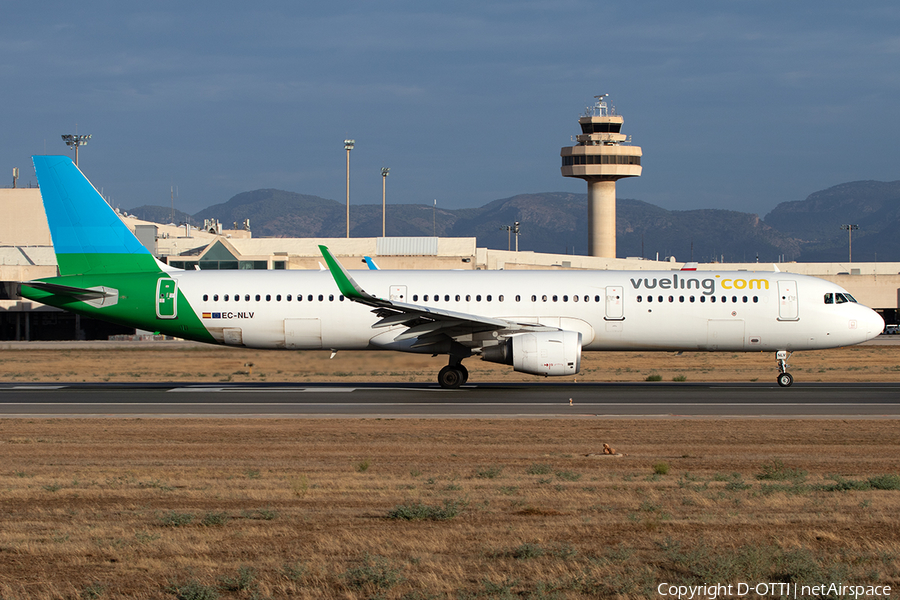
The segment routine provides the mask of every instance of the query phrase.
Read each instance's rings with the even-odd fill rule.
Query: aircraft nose
[[[884,329],[885,323],[883,318],[876,311],[869,309],[865,319],[864,320],[866,336],[866,341],[874,338],[881,334]]]

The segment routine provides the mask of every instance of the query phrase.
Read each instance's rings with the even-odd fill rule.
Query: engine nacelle
[[[482,359],[486,361],[512,365],[515,371],[538,375],[553,376],[572,375],[578,373],[580,369],[582,342],[581,333],[572,331],[544,331],[540,332],[517,334],[508,338],[505,343],[494,346],[485,347],[482,352]]]

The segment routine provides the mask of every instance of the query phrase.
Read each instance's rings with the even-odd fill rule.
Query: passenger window
[[[584,298],[584,302],[589,302],[589,296],[585,295]]]
[[[259,294],[255,295],[255,301],[259,301],[261,300],[261,296]]]
[[[444,298],[444,300],[449,302],[450,301],[450,297],[449,295],[445,295]]]
[[[279,293],[277,296],[276,294],[276,301],[279,301],[280,302],[282,297],[281,296]]]
[[[312,294],[310,294],[307,296],[307,300],[311,302],[312,302],[314,298]]]
[[[229,299],[229,295],[227,294],[225,294],[223,298],[223,301],[228,301]]]
[[[693,295],[689,297],[689,301],[692,303],[695,302],[695,295],[694,297]]]
[[[553,302],[557,302],[558,301],[558,297],[557,295],[553,295],[552,298]]]
[[[290,302],[292,298],[292,297],[289,293],[286,297],[286,301]]]
[[[563,297],[563,302],[568,302],[568,297],[569,296],[565,295]]]
[[[505,296],[501,295],[497,297],[499,302],[503,302],[504,301],[504,297]]]
[[[673,296],[669,296],[668,299],[669,302],[672,303],[674,302],[674,298]]]
[[[663,296],[659,295],[661,296],[658,296],[658,300],[659,302],[663,302],[664,300]]]
[[[493,301],[492,300],[492,296],[491,295],[487,295],[486,297],[486,301],[489,302]]]
[[[461,300],[461,296],[457,294],[455,297],[455,301],[458,302]]]
[[[520,302],[521,301],[521,297],[520,295],[516,295],[515,300],[516,302]]]
[[[345,298],[343,295],[339,295],[339,301],[343,302]]]
[[[204,300],[202,301],[208,301],[208,295],[206,294],[204,294],[202,299]]]
[[[638,303],[642,302],[642,296],[638,295],[636,299]]]
[[[758,296],[754,296],[753,298],[753,302],[756,303],[758,303]]]
[[[739,302],[738,301],[737,297],[735,296],[732,297],[732,302],[735,303]]]
[[[218,301],[218,296],[216,293],[213,297],[213,301]]]
[[[721,298],[721,302],[724,303],[728,302],[727,301],[727,297],[726,296],[722,296]]]
[[[531,300],[532,302],[536,302],[537,301],[537,297],[534,295],[532,295]]]
[[[471,300],[471,295],[466,295],[466,302],[470,302]]]
[[[542,300],[543,302],[547,302],[548,298],[547,295],[542,295]]]
[[[418,296],[419,295],[415,294],[413,296],[413,301],[416,302],[418,301]]]
[[[424,295],[423,297],[423,301],[425,302],[429,302],[428,301],[429,296],[428,295]]]
[[[476,295],[476,301],[479,302],[481,301],[481,295]]]
[[[250,300],[250,295],[248,294],[246,294],[244,300],[249,302]]]
[[[706,297],[704,296],[700,296],[700,301],[701,303],[705,303],[706,301]]]
[[[268,295],[267,293],[266,298],[266,302],[271,301],[271,295]]]
[[[329,296],[329,301],[334,301],[334,296],[335,295],[331,294]]]
[[[595,294],[594,301],[599,303],[600,301],[600,296]]]
[[[653,296],[649,295],[648,296],[647,301],[650,302],[654,301],[653,300]]]
[[[318,301],[320,301],[320,302],[324,300],[324,296],[321,294],[319,295],[318,296]]]
[[[743,303],[747,303],[748,302],[748,298],[747,296],[743,296],[742,299]]]

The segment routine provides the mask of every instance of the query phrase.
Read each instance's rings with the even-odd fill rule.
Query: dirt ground
[[[446,357],[388,352],[340,352],[332,359],[329,351],[265,351],[172,342],[126,343],[8,344],[0,349],[0,382],[99,382],[149,381],[208,382],[233,381],[319,382],[370,381],[434,382],[438,371],[446,364]],[[578,381],[641,381],[656,374],[664,381],[683,378],[687,381],[774,381],[777,371],[774,353],[751,353],[592,352],[583,354],[581,373],[572,378]],[[796,381],[819,382],[890,382],[900,380],[900,347],[888,340],[846,348],[795,353],[788,363]],[[473,356],[464,363],[469,370],[471,382],[535,381],[535,376],[513,372],[512,367],[485,362]]]
[[[2,419],[0,429],[0,597],[26,599],[125,598],[381,598],[410,600],[430,598],[659,598],[658,584],[731,584],[775,581],[816,584],[900,585],[900,431],[895,421],[707,420],[697,421],[583,420],[280,420]],[[600,457],[603,442],[613,445],[623,456]]]

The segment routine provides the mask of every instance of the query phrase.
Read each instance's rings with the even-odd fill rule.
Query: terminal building
[[[348,269],[365,269],[364,256],[373,257],[381,269],[471,269],[476,270],[525,269],[680,270],[682,263],[635,259],[495,250],[477,247],[476,238],[400,237],[306,239],[276,238],[254,238],[248,228],[223,229],[217,222],[201,228],[150,223],[122,214],[121,218],[151,252],[172,266],[189,269],[320,269],[322,261],[317,245],[326,244]],[[0,247],[0,340],[105,339],[111,336],[136,334],[133,330],[76,316],[69,313],[20,298],[16,294],[17,282],[57,275],[56,260],[39,190],[35,188],[0,188]],[[777,263],[778,270],[820,277],[844,287],[860,302],[881,312],[887,324],[895,324],[900,303],[900,263],[790,263]],[[772,271],[777,267],[769,263],[697,264],[697,270],[721,270]]]

